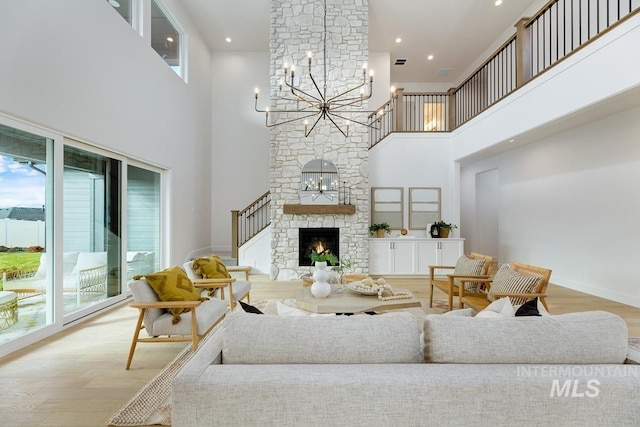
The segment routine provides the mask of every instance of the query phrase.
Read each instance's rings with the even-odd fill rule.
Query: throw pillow
[[[481,275],[485,264],[486,260],[482,259],[478,260],[471,259],[464,255],[463,255],[457,260],[453,275],[467,275],[471,276],[476,275]],[[465,285],[465,291],[469,292],[474,293],[478,292],[478,288],[480,284],[476,282],[467,282]],[[454,284],[458,287],[460,283],[459,279],[454,279]]]
[[[537,289],[541,281],[541,277],[521,274],[511,269],[511,267],[507,264],[503,264],[494,277],[490,290],[487,296],[488,301],[495,301],[496,297],[493,294],[506,293],[534,293]],[[517,297],[515,298],[511,298],[511,302],[516,305],[525,303],[527,299],[526,297]]]
[[[532,300],[522,305],[518,305],[514,306],[516,312],[516,316],[525,316],[528,314],[517,314],[521,310],[529,310],[529,308],[522,308],[527,304],[529,304],[529,307],[535,307],[535,312],[539,314],[532,314],[535,315],[546,316],[550,316],[550,313],[546,309],[539,298],[537,297]],[[533,313],[533,309],[531,312]]]
[[[258,314],[264,314],[263,312],[254,306],[251,305],[243,302],[242,301],[238,301],[239,304],[245,312],[249,313]]]
[[[183,269],[177,266],[174,266],[162,271],[150,274],[144,276],[148,283],[158,296],[161,301],[197,301],[201,300],[200,293],[193,285],[191,281],[187,276]],[[173,325],[181,320],[180,314],[189,309],[176,308],[169,310],[173,316]]]
[[[475,317],[496,318],[514,317],[514,308],[509,297],[505,297],[497,300],[488,305],[485,309],[479,312]]]
[[[517,309],[516,308],[515,316],[519,317],[522,316],[541,316],[538,310],[537,306],[538,302],[538,298],[537,297],[523,304]]]
[[[197,275],[201,276],[203,278],[213,279],[218,278],[227,278],[231,277],[221,259],[217,255],[212,255],[209,257],[196,258],[193,262],[192,267]]]

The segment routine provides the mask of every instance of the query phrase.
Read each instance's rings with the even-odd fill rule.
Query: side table
[[[6,329],[18,322],[18,314],[17,293],[10,291],[0,291],[0,330]]]

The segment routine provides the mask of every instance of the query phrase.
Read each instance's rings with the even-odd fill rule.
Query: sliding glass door
[[[163,182],[161,169],[65,137],[60,134],[11,120],[0,114],[0,356],[61,330],[67,325],[126,298],[126,285],[133,277],[158,271],[162,265]]]
[[[134,277],[160,270],[161,191],[161,176],[159,172],[130,165],[127,168],[127,278],[128,282]]]
[[[65,144],[64,151],[63,196],[63,299],[65,315],[121,294],[121,283],[120,279],[121,265],[121,190],[122,161],[116,159]]]
[[[46,136],[7,125],[0,124],[0,345],[53,323],[52,305],[53,297],[51,276],[47,274],[50,257],[46,250],[51,242],[48,231],[51,224],[52,180],[53,140]]]

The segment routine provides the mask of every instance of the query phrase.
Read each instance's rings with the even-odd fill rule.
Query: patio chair
[[[510,297],[512,305],[519,305],[538,297],[547,311],[549,310],[546,300],[548,286],[552,270],[519,262],[512,262],[510,266],[506,264],[501,267],[492,279],[478,279],[460,278],[459,308],[466,306],[470,307],[477,311],[481,311],[498,298]],[[480,290],[474,293],[467,293],[464,284],[471,281],[482,284]]]
[[[144,277],[129,283],[134,302],[130,303],[130,307],[139,309],[139,314],[126,366],[127,371],[130,368],[133,356],[138,342],[174,342],[191,341],[194,353],[198,348],[199,342],[224,318],[228,310],[228,306],[225,301],[218,299],[187,301],[161,301],[157,294]],[[179,321],[175,322],[176,316],[171,310],[185,310],[179,314]],[[148,337],[139,337],[142,329],[146,330]]]
[[[464,255],[459,258],[455,266],[429,266],[430,276],[430,307],[432,307],[433,301],[433,292],[434,286],[448,294],[448,309],[453,310],[453,297],[459,295],[458,287],[462,278],[481,278],[486,279],[490,277],[489,273],[493,264],[494,259],[490,256],[473,252],[467,257]],[[435,277],[435,269],[449,269],[453,270],[453,274],[447,274],[446,277]],[[467,287],[476,287],[476,282],[468,281]]]
[[[220,299],[225,299],[225,289],[228,285],[230,297],[229,299],[230,309],[233,309],[238,301],[245,299],[247,303],[250,303],[250,299],[251,283],[248,279],[248,275],[249,267],[226,267],[218,257],[212,256],[213,257],[200,258],[184,263],[183,268],[188,276],[196,287],[201,287],[206,288],[214,286],[217,288],[210,295],[216,297],[220,297]],[[216,266],[218,274],[210,274],[203,278],[202,270],[199,266],[202,262],[212,258],[217,258],[216,262],[220,265]],[[245,280],[238,280],[230,274],[234,272],[243,272],[245,275]]]

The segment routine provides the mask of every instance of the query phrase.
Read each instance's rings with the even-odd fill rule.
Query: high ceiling
[[[503,0],[502,5],[496,6],[494,0],[369,0],[369,52],[389,52],[391,57],[391,83],[426,82],[430,83],[457,82],[480,55],[488,49],[502,34],[519,20],[532,5],[543,5],[546,0]],[[181,0],[212,51],[268,52],[269,46],[270,0]],[[399,57],[407,60],[404,66],[392,65]],[[329,0],[327,8],[336,3]],[[225,41],[226,36],[233,40],[229,43]],[[398,36],[403,40],[396,44]],[[433,54],[432,61],[426,58]]]

